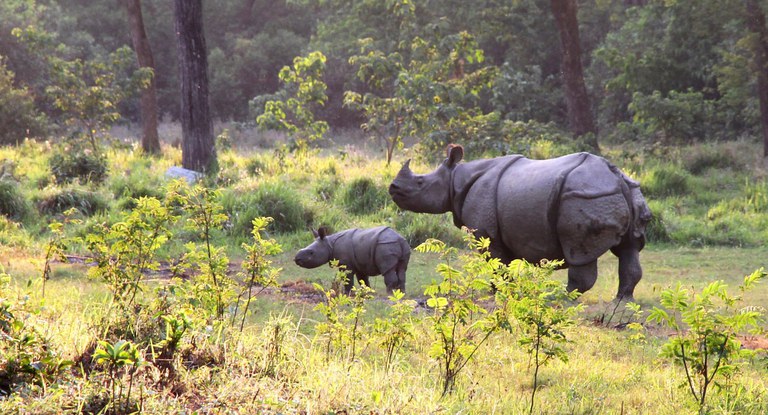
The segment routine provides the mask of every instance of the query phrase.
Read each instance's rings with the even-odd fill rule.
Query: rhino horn
[[[412,159],[408,159],[405,163],[403,163],[402,167],[398,175],[404,175],[409,176],[413,175],[413,174],[409,166]]]

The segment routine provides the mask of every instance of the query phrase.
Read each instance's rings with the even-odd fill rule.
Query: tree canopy
[[[447,0],[226,0],[204,3],[203,15],[209,67],[211,116],[216,119],[252,123],[265,111],[253,104],[272,102],[286,86],[280,76],[282,68],[291,66],[295,58],[319,51],[327,61],[320,81],[327,85],[325,105],[312,107],[313,118],[334,127],[363,127],[392,145],[401,135],[414,134],[435,144],[470,137],[480,142],[506,143],[509,122],[535,123],[569,131],[568,76],[562,65],[572,46],[562,42],[551,0],[489,0],[478,2]],[[611,140],[672,144],[708,140],[728,140],[746,136],[760,137],[764,128],[761,119],[759,74],[764,73],[765,22],[751,17],[768,9],[767,1],[703,0],[583,0],[576,2],[580,56],[587,99],[576,109],[593,118],[600,141]],[[0,117],[31,120],[28,135],[43,134],[39,121],[44,116],[56,121],[62,117],[50,92],[58,80],[51,57],[67,62],[105,61],[130,42],[130,24],[124,9],[107,0],[10,0],[0,3],[0,60],[8,87],[1,90],[0,102],[21,94],[26,109],[23,117],[9,114],[10,108],[0,109]],[[172,2],[143,2],[144,27],[153,52],[159,114],[166,118],[179,119],[179,92]],[[122,120],[140,120],[139,94],[135,91],[116,104]],[[9,125],[0,135],[4,143],[19,142],[20,127]]]

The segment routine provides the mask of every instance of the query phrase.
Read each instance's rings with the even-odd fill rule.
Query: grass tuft
[[[275,221],[269,226],[273,231],[280,233],[294,232],[305,228],[312,222],[314,215],[310,209],[306,208],[298,191],[288,185],[275,181],[261,182],[256,188],[240,187],[225,190],[222,195],[222,204],[231,221],[230,233],[240,236],[249,236],[252,229],[252,220],[257,217],[272,217]]]
[[[367,177],[360,177],[351,181],[346,188],[343,197],[343,204],[350,213],[358,215],[370,214],[383,209],[389,200],[389,196],[387,192],[386,187],[378,183],[374,179]]]
[[[18,183],[13,180],[0,179],[0,215],[3,215],[15,221],[20,221],[28,216],[30,209],[29,204],[22,192]]]
[[[46,215],[58,215],[71,208],[75,208],[86,216],[91,216],[98,212],[107,210],[108,206],[107,201],[102,194],[79,187],[75,186],[64,188],[50,188],[44,191],[36,197],[36,205],[40,213]]]

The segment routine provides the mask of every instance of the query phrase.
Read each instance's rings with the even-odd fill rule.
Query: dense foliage
[[[447,142],[478,140],[485,151],[500,152],[510,147],[496,144],[512,141],[507,122],[553,124],[562,136],[567,129],[560,68],[561,52],[548,0],[490,1],[479,4],[449,0],[424,1],[316,0],[287,1],[227,0],[205,5],[204,16],[209,65],[212,114],[219,119],[253,123],[257,115],[271,114],[272,124],[281,123],[314,136],[323,135],[326,127],[359,127],[386,144],[388,160],[406,136],[420,137],[429,152]],[[748,25],[745,5],[734,0],[636,1],[579,1],[579,19],[586,79],[601,140],[671,144],[710,140],[731,140],[760,133],[755,52],[759,41]],[[57,0],[12,0],[0,6],[0,54],[7,69],[2,71],[0,100],[18,100],[19,105],[1,107],[0,116],[7,119],[0,132],[3,142],[18,142],[25,136],[45,136],[41,117],[49,117],[59,125],[84,123],[86,136],[92,134],[94,122],[119,115],[126,120],[137,120],[139,111],[135,88],[145,74],[128,74],[124,68],[98,74],[87,70],[115,59],[130,43],[126,10],[107,1]],[[171,3],[143,2],[143,15],[155,58],[160,114],[178,116],[178,90]],[[323,56],[324,70],[307,78],[289,67],[297,56]],[[133,86],[116,84],[105,76],[121,74],[123,80],[134,79]],[[96,113],[86,107],[94,99],[110,104]],[[324,105],[305,105],[301,94]],[[314,90],[320,85],[327,86],[319,97]],[[285,111],[295,114],[280,122]]]

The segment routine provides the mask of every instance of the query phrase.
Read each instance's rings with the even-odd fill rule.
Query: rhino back
[[[476,230],[481,234],[501,241],[512,257],[536,261],[543,259],[565,259],[569,264],[578,265],[592,261],[618,242],[627,225],[627,206],[617,177],[602,158],[586,153],[577,153],[553,159],[535,160],[521,158],[494,164],[472,181],[462,205],[461,223]]]
[[[333,249],[333,257],[350,270],[358,274],[367,276],[378,275],[380,271],[376,263],[376,251],[380,236],[389,238],[387,230],[392,230],[387,227],[383,226],[379,227],[364,229],[350,229],[337,233],[338,237],[334,242]]]
[[[567,176],[584,161],[586,154],[572,154],[558,158],[545,160],[523,159],[511,166],[499,180],[497,195],[497,209],[499,217],[500,234],[505,246],[509,248],[515,257],[520,257],[535,262],[545,258],[550,259],[565,258],[557,228],[559,201],[562,184]]]

